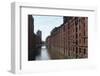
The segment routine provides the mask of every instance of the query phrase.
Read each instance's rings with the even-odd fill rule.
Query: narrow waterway
[[[36,60],[50,60],[50,57],[48,52],[46,48],[46,46],[42,46],[40,52],[40,53],[37,57],[36,55]]]

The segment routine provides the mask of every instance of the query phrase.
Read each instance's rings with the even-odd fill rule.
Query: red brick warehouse
[[[88,17],[67,17],[67,16],[65,17],[64,15],[63,20],[63,24],[61,26],[57,27],[56,27],[51,31],[51,35],[47,37],[46,41],[49,52],[52,59],[70,59],[83,58],[87,58],[88,56]]]

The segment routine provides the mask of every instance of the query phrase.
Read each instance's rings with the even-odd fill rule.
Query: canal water
[[[36,60],[50,60],[50,57],[47,49],[46,46],[42,46],[40,52],[40,53],[37,57],[36,55]]]

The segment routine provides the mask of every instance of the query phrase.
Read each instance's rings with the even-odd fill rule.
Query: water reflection
[[[36,60],[49,60],[50,58],[48,51],[45,45],[41,47],[40,52],[36,57]]]
[[[40,52],[41,48],[42,47],[36,47],[38,48],[34,47],[33,49],[29,49],[28,55],[29,59],[28,57],[29,61],[36,60],[36,56],[40,55],[41,51]]]

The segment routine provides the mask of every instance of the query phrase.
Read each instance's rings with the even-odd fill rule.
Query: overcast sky
[[[51,30],[55,27],[60,26],[63,22],[63,17],[61,16],[34,16],[33,14],[34,20],[34,31],[35,33],[39,30],[43,31],[42,32],[42,39],[44,42],[46,38],[49,34],[50,35]]]

